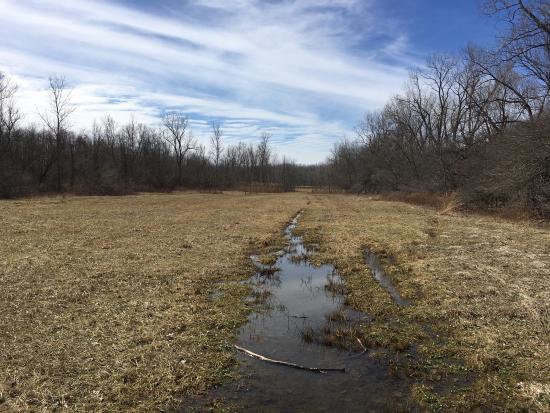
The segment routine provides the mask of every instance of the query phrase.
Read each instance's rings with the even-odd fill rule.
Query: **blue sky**
[[[486,45],[493,41],[495,24],[481,13],[479,0],[450,1],[376,0],[164,0],[157,1],[29,0],[0,0],[0,70],[8,73],[20,84],[19,101],[25,112],[26,123],[39,123],[37,114],[47,102],[47,79],[50,74],[64,74],[73,89],[73,101],[78,108],[71,120],[73,128],[90,129],[93,122],[110,113],[119,124],[131,118],[155,126],[164,111],[181,110],[190,117],[195,135],[205,144],[208,140],[208,124],[213,119],[222,122],[227,143],[257,141],[262,132],[271,132],[276,151],[306,164],[326,159],[334,142],[352,134],[353,127],[366,111],[379,109],[393,95],[402,89],[410,69],[422,65],[426,57],[435,52],[456,53],[470,41]]]

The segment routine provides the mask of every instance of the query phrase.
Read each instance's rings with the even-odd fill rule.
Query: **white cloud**
[[[21,85],[20,98],[29,122],[36,121],[36,107],[44,105],[46,78],[50,73],[63,73],[74,87],[73,100],[79,107],[72,120],[76,127],[89,127],[94,119],[109,113],[122,122],[134,114],[138,121],[154,124],[164,108],[178,108],[201,119],[212,117],[224,119],[230,139],[244,138],[270,128],[277,137],[278,150],[301,161],[318,161],[327,155],[333,142],[350,131],[354,122],[364,110],[380,107],[403,83],[411,63],[403,52],[406,47],[406,35],[398,32],[388,44],[372,44],[372,53],[356,54],[352,49],[359,35],[363,43],[383,25],[369,11],[368,2],[357,0],[290,0],[282,2],[199,0],[188,5],[189,10],[175,9],[174,16],[156,15],[118,4],[103,1],[75,0],[70,2],[58,0],[0,0],[0,36],[6,40],[0,48],[0,69],[12,74]],[[350,15],[360,16],[366,24],[359,31],[353,27]],[[379,56],[399,56],[401,65],[384,63]],[[198,133],[207,133],[207,124],[198,122],[195,128]],[[192,16],[191,10],[202,15],[201,19]]]

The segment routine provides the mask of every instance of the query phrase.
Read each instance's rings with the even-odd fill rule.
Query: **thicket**
[[[381,111],[367,114],[356,130],[357,139],[344,141],[335,146],[329,165],[332,170],[332,184],[356,192],[413,192],[439,193],[458,192],[466,204],[483,207],[519,206],[546,217],[550,216],[550,115],[548,106],[550,94],[550,4],[547,0],[529,1],[493,1],[485,3],[486,11],[498,17],[507,27],[498,38],[498,48],[486,51],[472,44],[459,56],[436,55],[428,59],[426,67],[411,73],[406,89],[391,99]]]

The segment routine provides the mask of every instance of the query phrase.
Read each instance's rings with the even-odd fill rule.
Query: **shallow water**
[[[372,252],[366,249],[365,254],[365,261],[367,265],[371,270],[375,279],[376,279],[381,286],[385,288],[394,300],[397,305],[404,307],[409,306],[410,302],[406,299],[402,297],[387,275],[378,256]]]
[[[337,310],[345,315],[345,320],[340,320],[338,325],[367,324],[370,320],[369,316],[346,307],[343,303],[344,297],[336,291],[326,289],[327,284],[340,285],[342,281],[331,264],[315,267],[307,262],[307,256],[312,253],[305,247],[301,238],[293,235],[299,214],[284,232],[290,243],[286,250],[280,254],[275,266],[279,271],[275,272],[255,261],[259,270],[251,280],[257,296],[267,297],[266,310],[251,314],[247,324],[240,329],[237,344],[254,352],[270,358],[318,368],[345,368],[345,372],[328,372],[324,374],[290,368],[251,358],[241,353],[237,353],[242,380],[224,385],[213,391],[209,397],[213,399],[223,399],[227,403],[237,405],[239,411],[252,412],[294,412],[309,411],[324,412],[332,411],[345,412],[390,411],[410,408],[406,400],[409,383],[407,379],[391,375],[387,367],[374,359],[351,342],[349,348],[343,349],[325,345],[318,339],[332,322],[327,321],[327,316]],[[315,338],[306,342],[303,335],[304,331],[311,331]]]

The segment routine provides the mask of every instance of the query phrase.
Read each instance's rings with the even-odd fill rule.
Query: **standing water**
[[[340,411],[345,412],[392,411],[407,407],[408,380],[391,374],[384,364],[371,358],[361,342],[353,336],[353,326],[369,324],[369,317],[365,314],[354,311],[344,305],[343,282],[332,265],[313,266],[306,259],[313,252],[305,247],[302,238],[292,235],[299,218],[299,214],[284,231],[290,245],[281,254],[273,267],[263,266],[253,257],[258,269],[251,281],[255,291],[255,297],[265,297],[265,310],[251,314],[247,324],[240,329],[237,341],[238,346],[272,359],[290,362],[309,367],[345,370],[319,373],[287,367],[252,358],[243,353],[237,352],[241,380],[226,384],[213,391],[210,397],[223,400],[228,404],[236,406],[238,411],[253,412]]]
[[[410,305],[410,302],[406,299],[402,297],[387,275],[378,256],[370,250],[365,250],[365,261],[367,265],[372,272],[374,277],[383,288],[385,288],[394,300],[397,305],[402,307],[406,307]]]

